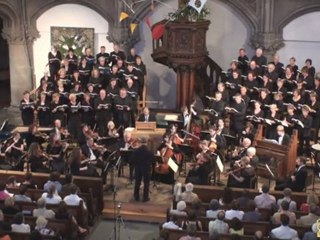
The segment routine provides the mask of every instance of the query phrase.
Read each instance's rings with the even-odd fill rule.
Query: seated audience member
[[[202,231],[202,227],[201,220],[200,222],[197,218],[197,216],[196,212],[195,212],[191,210],[191,211],[188,212],[188,216],[187,220],[183,221],[182,224],[182,229],[188,229],[186,228],[190,225],[194,225],[196,226],[196,230],[198,231]]]
[[[10,215],[14,215],[19,212],[20,212],[19,209],[14,206],[14,198],[12,197],[8,197],[10,198],[5,199],[4,204],[4,208],[2,209],[4,214]]]
[[[252,200],[250,200],[248,206],[248,211],[244,213],[243,220],[244,221],[256,222],[260,220],[261,219],[261,215],[256,209],[256,205],[254,201]]]
[[[30,240],[43,240],[44,238],[38,230],[33,230],[30,235]]]
[[[36,189],[37,187],[34,181],[33,180],[33,176],[31,172],[27,172],[25,175],[25,178],[23,182],[22,181],[22,185],[28,186],[26,187],[29,189]]]
[[[254,198],[254,202],[255,202],[257,208],[265,208],[270,209],[276,204],[276,200],[275,197],[269,194],[269,187],[265,185],[263,185],[262,188],[262,193]]]
[[[60,193],[62,188],[62,186],[60,182],[59,183],[60,173],[56,171],[55,171],[51,173],[50,174],[49,180],[44,184],[44,185],[43,189],[47,192],[49,192],[50,187],[53,185],[55,185],[57,192]]]
[[[17,182],[15,176],[9,176],[7,181],[6,188],[18,188]]]
[[[181,216],[187,216],[187,212],[185,211],[186,209],[186,203],[183,201],[179,201],[177,204],[177,209],[171,209],[170,211],[170,215]]]
[[[6,221],[4,221],[4,215],[2,210],[0,210],[0,233],[6,231],[11,231],[11,227],[9,223]]]
[[[234,197],[233,196],[233,192],[231,188],[227,187],[225,187],[224,190],[222,197],[222,198],[219,199],[219,204],[222,206],[230,206],[232,202]]]
[[[299,239],[297,231],[289,227],[289,218],[286,214],[282,214],[280,217],[281,222],[281,226],[277,227],[272,230],[270,234],[272,238],[281,239],[292,239],[290,240]]]
[[[74,224],[78,229],[78,232],[82,234],[88,231],[87,230],[87,229],[80,227],[77,222],[75,218],[69,214],[66,203],[62,201],[61,201],[55,214],[55,218],[58,219],[63,220],[67,220],[71,217]]]
[[[10,194],[7,192],[5,183],[2,181],[0,181],[0,200],[4,200],[9,197],[10,197]]]
[[[228,224],[224,222],[225,218],[225,212],[221,210],[220,210],[217,215],[217,218],[214,220],[212,220],[210,221],[208,226],[209,234],[210,237],[214,235],[214,233],[222,234],[226,234],[229,232],[229,228]]]
[[[14,198],[15,202],[32,202],[31,198],[26,195],[27,190],[27,186],[25,185],[20,185],[19,190],[19,194],[15,195]]]
[[[240,235],[244,235],[244,229],[242,221],[235,217],[236,218],[234,218],[230,221],[229,232],[229,233],[233,235],[233,234]]]
[[[48,220],[42,216],[39,216],[36,221],[35,231],[36,230],[38,230],[41,234],[42,235],[46,235],[44,236],[48,235],[52,236],[56,234],[55,233],[52,229],[47,228]]]
[[[200,199],[198,198],[194,198],[192,202],[191,203],[191,210],[193,210],[196,214],[198,217],[206,215],[205,214],[205,210],[202,206],[202,203]]]
[[[318,213],[317,215],[317,210],[318,210],[316,205],[312,204],[309,208],[309,212],[308,215],[304,216],[301,216],[297,221],[297,225],[308,226],[312,226],[319,218]]]
[[[283,201],[287,201],[289,204],[289,211],[296,211],[297,209],[296,202],[291,199],[291,196],[292,192],[290,188],[285,188],[283,191],[283,193],[284,197],[280,199],[278,199],[277,204],[279,208],[281,206],[281,202]]]
[[[80,201],[84,202],[83,203],[84,208],[86,208],[86,206],[84,200],[78,196],[77,191],[78,191],[78,187],[76,185],[72,185],[74,186],[71,186],[70,193],[69,195],[65,196],[63,200],[67,205],[72,206],[78,206],[80,205]]]
[[[249,200],[250,202],[249,193],[247,189],[243,189],[243,192],[242,192],[240,197],[237,200],[241,209],[243,209],[248,208]]]
[[[33,217],[37,217],[42,216],[48,219],[51,219],[55,217],[55,212],[51,210],[46,208],[46,204],[45,199],[41,198],[37,200],[37,208],[33,210]]]
[[[231,205],[231,209],[226,211],[225,216],[226,219],[229,220],[233,219],[234,218],[238,218],[240,220],[244,219],[243,218],[244,212],[240,210],[239,209],[239,205],[237,201],[238,200],[233,200]]]
[[[197,237],[196,238],[197,226],[193,224],[189,224],[191,225],[188,225],[187,230],[187,236],[183,236],[180,238],[178,239],[181,240],[201,240],[201,238]]]
[[[281,221],[280,216],[283,214],[287,215],[289,218],[289,224],[291,225],[295,224],[296,220],[296,216],[294,212],[290,212],[289,209],[289,203],[286,201],[282,201],[280,207],[279,211],[272,216],[272,223],[275,224],[281,224]]]
[[[219,211],[220,206],[219,202],[215,199],[212,199],[210,202],[209,206],[209,210],[206,211],[206,217],[211,218],[217,218],[217,215]]]
[[[164,223],[162,226],[163,229],[179,229],[179,226],[177,224],[177,219],[176,215],[172,215],[171,214],[170,219],[169,221]]]
[[[58,194],[56,189],[56,185],[52,184],[49,189],[49,192],[46,192],[42,194],[42,198],[45,200],[46,204],[59,204],[62,200],[60,196]]]
[[[30,233],[30,225],[24,223],[24,217],[22,213],[18,213],[14,216],[13,220],[13,224],[11,226],[12,232],[23,233]]]
[[[194,187],[192,183],[187,183],[185,186],[185,190],[181,195],[181,200],[185,201],[186,203],[190,203],[194,200],[192,199],[198,198],[198,195],[194,193],[193,192],[193,187]]]
[[[65,175],[65,184],[62,185],[62,187],[61,192],[65,194],[70,194],[72,186],[76,186],[78,193],[80,192],[80,191],[77,185],[73,183],[73,175],[69,173]]]
[[[307,199],[306,203],[301,204],[300,209],[300,211],[307,213],[309,212],[309,207],[313,204],[317,206],[318,206],[319,202],[319,198],[315,192],[311,192],[313,193],[308,193],[307,198]]]

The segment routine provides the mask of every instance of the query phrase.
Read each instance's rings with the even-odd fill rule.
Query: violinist
[[[209,129],[209,135],[206,140],[210,141],[209,142],[208,145],[210,149],[211,150],[215,151],[217,149],[221,150],[225,149],[226,145],[226,140],[222,134],[221,135],[221,130],[215,126],[211,126]]]
[[[49,171],[49,169],[45,166],[44,161],[45,163],[48,159],[46,155],[41,151],[40,146],[38,143],[34,142],[30,145],[29,150],[27,155],[28,159],[28,164],[30,164],[30,168],[31,172],[43,172],[48,173]]]
[[[29,126],[29,129],[28,134],[26,138],[26,143],[28,148],[31,144],[31,143],[36,142],[40,145],[44,143],[45,143],[48,138],[48,136],[44,133],[39,132],[38,127],[34,124],[33,124]]]
[[[64,173],[65,167],[64,155],[67,149],[68,145],[67,143],[62,143],[60,138],[59,138],[57,134],[51,134],[49,138],[49,142],[47,147],[46,150],[47,155],[50,156],[48,160],[50,160],[50,164],[49,162],[50,167],[53,171],[57,171],[61,173]]]
[[[106,157],[105,153],[107,153],[107,149],[102,146],[98,145],[95,143],[93,138],[88,138],[86,142],[86,144],[82,145],[81,149],[83,154],[87,160],[88,164],[99,168],[104,169],[104,161]]]
[[[208,184],[209,177],[209,173],[211,172],[213,167],[211,162],[212,158],[212,153],[209,149],[208,144],[210,143],[206,140],[202,140],[199,144],[199,146],[201,150],[201,152],[197,154],[196,158],[196,162],[192,164],[187,177],[186,179],[186,183],[190,182],[194,184],[197,184],[204,185]]]
[[[169,141],[171,146],[173,146],[173,159],[180,165],[182,161],[182,155],[180,150],[178,146],[184,142],[184,139],[183,139],[178,135],[177,130],[177,126],[173,124],[169,126],[170,134]]]
[[[61,125],[61,121],[58,119],[57,118],[54,122],[53,134],[54,133],[55,133],[60,141],[63,140],[67,139],[68,138],[70,134],[67,129],[63,128]]]
[[[29,91],[25,91],[23,94],[23,98],[20,103],[21,119],[22,117],[23,124],[24,126],[28,126],[34,122],[34,115],[35,103],[31,97],[30,99],[30,93]]]
[[[79,176],[96,176],[98,175],[94,166],[90,165],[81,166],[85,164],[87,160],[82,159],[84,158],[84,157],[82,153],[81,148],[77,147],[73,149],[68,160],[69,164],[69,168],[72,175]]]
[[[107,124],[107,136],[109,137],[118,138],[119,136],[118,130],[116,129],[115,124],[113,121],[109,121]]]
[[[47,101],[47,97],[46,93],[42,92],[40,95],[40,99],[38,103],[37,104],[36,108],[39,124],[39,126],[43,127],[47,127],[50,125],[51,121],[51,115],[50,111],[49,102]]]
[[[99,138],[98,134],[92,131],[90,127],[86,124],[82,124],[81,126],[81,130],[79,134],[78,135],[78,143],[80,147],[85,144],[86,144],[87,139],[90,138],[98,139]]]
[[[229,187],[242,188],[251,188],[250,184],[251,180],[255,175],[255,171],[253,167],[251,166],[249,157],[244,157],[238,162],[237,166],[236,163],[234,169],[229,172],[228,175],[228,182],[227,186]]]
[[[23,158],[24,150],[25,148],[24,143],[19,132],[15,131],[13,134],[13,138],[8,141],[6,145],[5,151],[7,159],[9,160],[10,165],[17,168],[18,170],[23,171],[23,164],[19,164],[21,159],[22,156]]]
[[[242,157],[246,156],[247,152],[247,150],[251,145],[252,142],[251,141],[249,138],[243,138],[241,142],[241,144],[238,148],[238,145],[234,151],[233,151],[232,155],[232,159],[235,160],[241,159]]]

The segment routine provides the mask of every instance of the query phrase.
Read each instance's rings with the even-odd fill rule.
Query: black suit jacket
[[[290,142],[290,136],[288,134],[284,134],[283,138],[282,143],[281,145],[288,146]],[[275,140],[278,142],[279,142],[279,137],[278,134]]]
[[[292,191],[297,192],[302,192],[305,187],[306,183],[307,175],[308,175],[307,170],[305,166],[303,166],[298,172],[297,169],[293,175],[294,175],[296,179],[293,183],[292,181],[289,187],[290,187]]]
[[[156,118],[154,114],[150,113],[149,114],[148,122],[155,122],[156,120]],[[139,115],[138,121],[143,122],[145,122],[145,116],[143,113]]]

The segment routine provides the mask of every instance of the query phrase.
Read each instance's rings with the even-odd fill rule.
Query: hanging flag
[[[155,40],[157,40],[161,38],[164,34],[165,28],[164,24],[160,23],[158,24],[157,25],[153,27],[152,32],[152,38]]]
[[[119,22],[120,22],[129,17],[129,15],[125,12],[121,12],[119,18]]]
[[[192,7],[200,14],[202,9],[203,9],[204,6],[207,1],[208,0],[190,0],[188,4],[188,5]]]
[[[131,23],[130,26],[131,33],[133,33],[137,27],[138,24],[134,23]]]
[[[148,27],[151,28],[151,23],[150,16],[148,16],[145,18],[145,22]]]

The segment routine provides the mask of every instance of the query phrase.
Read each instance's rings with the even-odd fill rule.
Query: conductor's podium
[[[145,138],[147,141],[149,149],[155,152],[160,144],[161,144],[163,136],[164,135],[166,130],[162,128],[158,128],[154,127],[157,126],[151,122],[147,123],[137,122],[136,124],[137,128],[126,128],[125,131],[127,132],[131,132],[133,138]]]

